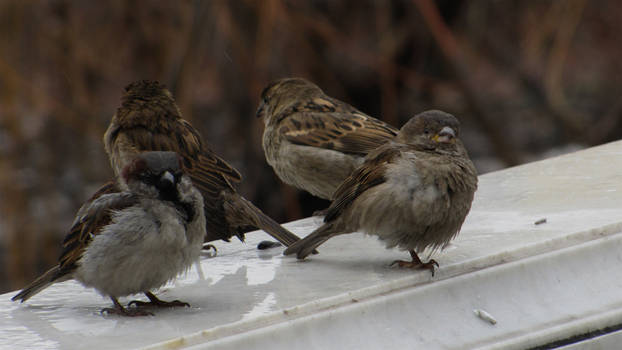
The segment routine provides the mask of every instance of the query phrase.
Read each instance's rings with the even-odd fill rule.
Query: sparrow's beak
[[[442,128],[440,132],[433,137],[433,140],[439,143],[450,143],[454,142],[455,138],[455,131],[450,127],[447,126]]]
[[[172,173],[168,171],[165,171],[160,178],[160,185],[163,187],[171,187],[174,185],[175,181],[175,179]]]
[[[265,107],[265,103],[262,101],[259,106],[256,112],[256,118],[258,118],[263,117]]]

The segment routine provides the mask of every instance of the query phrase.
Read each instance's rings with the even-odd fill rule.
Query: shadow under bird
[[[263,136],[263,147],[266,159],[280,179],[288,184],[322,198],[331,200],[336,189],[354,170],[362,164],[366,155],[379,146],[394,138],[398,130],[390,125],[365,114],[348,104],[328,96],[316,85],[302,78],[286,78],[271,83],[265,87],[261,95],[261,101],[257,111],[257,117],[262,117],[265,125]]]
[[[204,198],[204,203],[206,222],[206,242],[222,239],[228,242],[232,235],[244,240],[244,233],[258,228],[263,230],[288,247],[300,238],[279,225],[236,191],[232,184],[241,181],[241,174],[224,160],[215,154],[203,140],[196,129],[187,121],[182,118],[181,113],[170,92],[160,82],[143,80],[129,84],[125,89],[121,105],[117,110],[104,136],[104,145],[116,175],[137,154],[147,151],[174,151],[183,158],[183,168]]]
[[[441,111],[433,110],[421,113],[410,119],[401,129],[395,139],[379,147],[368,155],[364,163],[351,174],[336,191],[332,202],[324,219],[324,224],[306,237],[285,250],[284,255],[296,254],[299,259],[303,259],[322,243],[337,235],[358,231],[377,236],[388,248],[395,247],[409,251],[412,261],[393,261],[401,267],[426,268],[434,272],[435,261],[422,262],[416,253],[429,249],[442,249],[457,235],[470,209],[477,186],[476,170],[459,138],[460,126],[456,117]]]
[[[119,191],[105,194],[97,194],[80,208],[69,232],[63,242],[63,250],[58,265],[49,270],[13,297],[13,301],[25,301],[54,283],[74,279],[87,287],[93,287],[101,294],[110,298],[115,308],[106,308],[101,311],[128,316],[138,316],[151,315],[142,306],[168,307],[189,305],[179,301],[166,302],[158,299],[151,291],[164,285],[186,270],[199,259],[204,235],[205,219],[203,212],[203,199],[188,177],[182,173],[181,159],[175,152],[146,152],[138,155],[122,169],[118,183]],[[133,301],[129,305],[136,304],[137,308],[124,308],[117,298],[143,292],[151,302]]]

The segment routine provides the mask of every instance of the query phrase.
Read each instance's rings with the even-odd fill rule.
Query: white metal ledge
[[[129,318],[99,315],[99,309],[110,306],[109,300],[74,282],[56,284],[22,305],[10,301],[11,293],[0,296],[0,348],[23,349],[114,349],[125,348],[170,349],[254,349],[331,348],[522,349],[551,344],[563,345],[565,339],[584,334],[583,341],[565,346],[573,350],[620,343],[620,332],[594,338],[595,331],[622,324],[622,141],[602,146],[481,176],[472,210],[459,236],[448,249],[434,256],[441,266],[433,278],[428,271],[403,270],[387,266],[392,260],[408,258],[408,253],[386,249],[374,238],[357,233],[334,238],[320,247],[320,253],[302,262],[281,255],[282,248],[258,251],[255,244],[269,237],[262,232],[247,234],[247,243],[218,243],[219,256],[202,260],[203,278],[193,269],[157,294],[164,300],[178,299],[191,303],[191,308],[155,310],[155,317]],[[292,231],[303,236],[322,223],[320,218],[309,218],[286,224]]]

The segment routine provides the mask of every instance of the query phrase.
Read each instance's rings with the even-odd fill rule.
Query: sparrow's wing
[[[137,152],[148,151],[172,151],[178,153],[184,160],[185,169],[192,179],[194,184],[203,191],[219,193],[223,188],[232,188],[231,183],[241,181],[241,175],[225,161],[219,157],[204,144],[198,131],[187,121],[182,119],[176,104],[164,92],[160,92],[146,101],[136,97],[130,102],[125,102],[123,106],[117,110],[118,128],[110,131],[109,142],[124,144],[128,147],[133,147]]]
[[[223,159],[219,157],[210,149],[206,146],[202,146],[198,149],[193,149],[194,152],[190,152],[178,153],[183,156],[184,162],[184,170],[190,177],[195,187],[200,191],[203,196],[207,230],[206,241],[221,239],[228,241],[232,234],[237,232],[232,232],[232,228],[226,216],[223,206],[223,190],[227,193],[236,193],[231,183],[241,181],[241,175]],[[184,120],[180,119],[178,125],[183,126],[183,133],[186,137],[191,139],[190,143],[193,145],[201,145],[201,138],[196,130],[189,123]],[[241,240],[244,236],[239,236]]]
[[[227,189],[233,190],[232,182],[240,182],[241,176],[237,171],[221,158],[216,155],[213,151],[206,149],[205,151],[195,156],[193,160],[189,160],[184,156],[184,170],[189,175],[192,180],[194,185],[200,190],[204,197],[209,198],[218,198],[222,190]]]
[[[363,156],[396,136],[398,130],[388,124],[367,115],[342,102],[327,97],[325,98],[315,98],[304,105],[295,107],[294,110],[286,111],[287,116],[281,119],[278,131],[288,140],[292,143],[334,150],[345,153],[361,155]]]
[[[402,152],[398,147],[381,147],[372,155],[343,182],[337,189],[334,194],[334,199],[325,217],[324,222],[330,222],[336,218],[360,195],[367,190],[386,181],[384,176],[387,166]]]
[[[63,242],[63,251],[59,260],[59,275],[63,275],[72,271],[77,267],[76,263],[81,257],[84,251],[95,235],[99,234],[103,227],[110,223],[112,211],[121,210],[139,203],[137,197],[129,192],[121,192],[117,185],[113,182],[109,182],[104,185],[82,206],[78,212],[70,230]]]
[[[199,133],[190,123],[183,119],[178,119],[178,123],[173,124],[180,129],[174,133],[178,138],[177,143],[180,148],[179,155],[186,156],[192,160],[191,164],[184,164],[193,179],[208,184],[216,185],[217,188],[222,189],[226,183],[231,188],[230,181],[237,182],[241,181],[241,176],[238,171],[217,155],[206,145],[202,145],[202,139]]]
[[[160,87],[152,91],[140,90],[124,103],[117,111],[117,129],[110,129],[107,143],[125,145],[121,148],[135,149],[136,153],[146,151],[174,151],[183,158],[183,165],[185,173],[190,176],[194,185],[201,193],[204,200],[209,240],[218,239],[228,239],[231,235],[230,229],[222,207],[222,200],[221,195],[223,191],[236,191],[231,184],[241,181],[241,174],[224,160],[216,155],[203,141],[197,130],[187,121],[183,119],[176,105],[167,92]]]

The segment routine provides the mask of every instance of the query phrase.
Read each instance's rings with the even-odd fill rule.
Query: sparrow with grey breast
[[[417,253],[426,250],[444,248],[458,233],[469,211],[477,186],[476,170],[459,138],[460,126],[456,117],[441,111],[433,110],[421,113],[410,119],[400,130],[395,139],[381,146],[369,154],[363,164],[352,173],[335,192],[334,199],[324,219],[324,224],[305,238],[286,249],[284,255],[297,254],[298,259],[303,259],[318,246],[334,236],[358,231],[377,236],[388,248],[395,247],[409,251],[412,261],[393,261],[401,267],[426,268],[434,272],[435,261],[422,262]]]
[[[183,158],[183,168],[203,197],[206,221],[206,242],[220,239],[227,241],[234,235],[243,240],[245,232],[258,228],[263,230],[288,247],[300,238],[284,228],[266,215],[249,201],[237,193],[233,185],[241,180],[241,174],[224,160],[215,154],[203,140],[196,129],[187,121],[183,119],[181,113],[170,92],[161,84],[155,81],[136,81],[128,85],[122,98],[122,104],[117,110],[104,136],[104,145],[115,173],[117,175],[129,160],[144,151],[174,151]]]
[[[157,298],[151,291],[162,286],[190,267],[199,258],[205,231],[205,221],[202,196],[182,170],[181,159],[175,152],[146,152],[138,155],[121,170],[117,185],[120,191],[110,193],[104,188],[80,208],[69,232],[63,242],[63,251],[57,265],[42,275],[11,299],[23,302],[54,283],[74,279],[87,287],[92,287],[112,300],[114,307],[103,309],[104,312],[128,316],[138,316],[151,315],[142,306],[168,307],[189,305],[179,301],[166,302]],[[117,298],[143,292],[151,302],[133,301],[129,303],[140,307],[126,308],[121,305]]]
[[[336,189],[356,168],[362,164],[365,156],[372,150],[394,138],[398,130],[388,124],[364,114],[348,104],[328,96],[315,84],[300,78],[287,78],[273,82],[266,86],[261,95],[261,101],[257,111],[257,117],[262,117],[265,125],[263,136],[263,147],[267,161],[281,180],[288,184],[322,198],[331,200]]]

